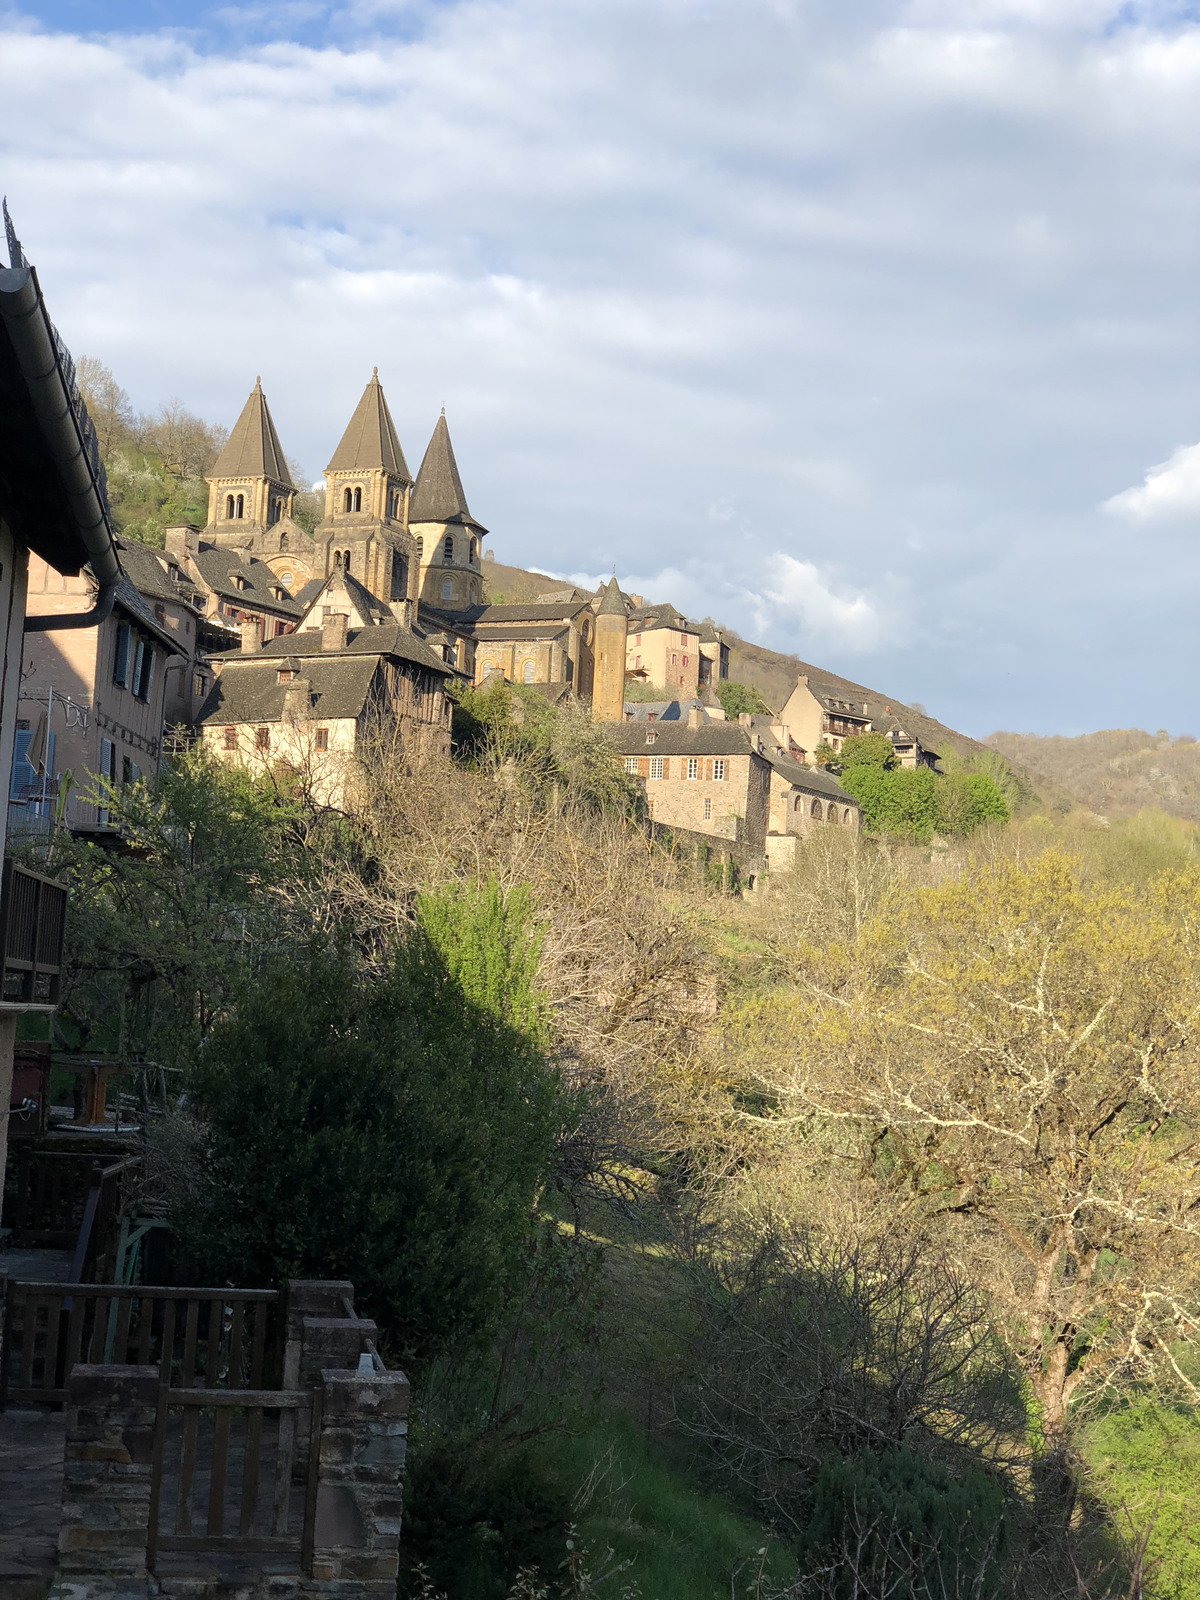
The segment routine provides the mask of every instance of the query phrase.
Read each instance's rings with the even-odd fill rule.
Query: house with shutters
[[[643,781],[651,820],[656,824],[746,845],[753,854],[768,859],[773,866],[790,865],[796,841],[814,827],[831,825],[859,830],[862,820],[857,802],[824,770],[803,767],[781,749],[764,722],[745,713],[733,722],[712,717],[698,699],[688,704],[668,708],[654,720],[634,715],[641,707],[628,706],[628,721],[611,724],[607,730],[630,775]]]
[[[124,573],[117,582],[110,613],[94,627],[31,631],[25,635],[14,756],[11,772],[9,817],[17,830],[37,832],[54,811],[61,792],[64,822],[75,832],[110,831],[109,812],[94,781],[97,776],[117,785],[156,775],[162,758],[168,682],[179,669],[188,670],[195,646],[196,613],[181,596],[147,599]],[[35,554],[29,564],[28,611],[33,618],[51,620],[79,611],[95,590],[85,574],[64,575]]]

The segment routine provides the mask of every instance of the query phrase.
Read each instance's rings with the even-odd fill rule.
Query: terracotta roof
[[[229,658],[199,712],[197,723],[210,724],[278,722],[281,718],[288,685],[278,682],[279,659],[262,659],[263,652],[239,662],[236,657]],[[311,685],[310,716],[316,720],[357,717],[363,710],[380,663],[377,656],[353,657],[338,653],[322,661],[304,656],[304,676]]]
[[[378,379],[376,367],[326,470],[333,471],[381,468],[389,474],[412,482],[384,394]]]
[[[469,512],[443,410],[439,418],[419,469],[410,500],[409,523],[462,523],[481,528]]]
[[[210,474],[214,478],[251,478],[266,477],[288,488],[294,488],[280,443],[261,386],[261,379],[256,379],[256,384]]]

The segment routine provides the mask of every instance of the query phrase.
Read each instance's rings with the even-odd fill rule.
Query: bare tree
[[[180,479],[202,478],[211,468],[227,436],[225,429],[207,423],[187,410],[180,400],[172,399],[161,406],[146,428],[146,440],[160,455],[168,473]]]
[[[118,384],[110,368],[96,358],[84,355],[76,363],[76,373],[79,389],[95,429],[102,458],[107,462],[119,446],[131,438],[135,424],[135,418],[127,392]]]

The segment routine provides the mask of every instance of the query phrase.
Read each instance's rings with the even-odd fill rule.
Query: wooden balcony
[[[68,891],[65,885],[5,859],[0,897],[0,1010],[51,1011],[57,1007],[60,989]]]

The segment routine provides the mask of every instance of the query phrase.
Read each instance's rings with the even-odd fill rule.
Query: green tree
[[[958,771],[947,774],[937,780],[935,827],[942,833],[964,836],[989,823],[1004,823],[1010,820],[1009,808],[1002,791],[992,778],[983,773]]]
[[[928,843],[937,817],[937,777],[927,767],[887,770],[881,766],[863,763],[844,769],[840,780],[846,790],[858,800],[863,812],[864,825],[870,832],[886,834],[915,843]]]
[[[860,767],[874,768],[883,771],[892,771],[897,765],[894,748],[885,734],[878,732],[868,732],[843,740],[839,756],[840,767],[844,770]]]
[[[743,713],[770,715],[772,709],[767,703],[758,689],[754,686],[730,680],[721,680],[716,687],[716,694],[728,718],[734,718]]]
[[[538,945],[524,894],[492,886],[420,896],[411,930],[376,973],[363,972],[346,952],[314,949],[303,959],[271,960],[232,1018],[215,1030],[190,1081],[207,1153],[203,1200],[175,1218],[196,1270],[249,1283],[277,1283],[290,1276],[347,1277],[405,1362],[426,1362],[444,1349],[484,1338],[495,1328],[521,1281],[536,1224],[535,1203],[549,1171],[563,1104],[557,1072],[547,1058],[551,1022],[536,983]]]

